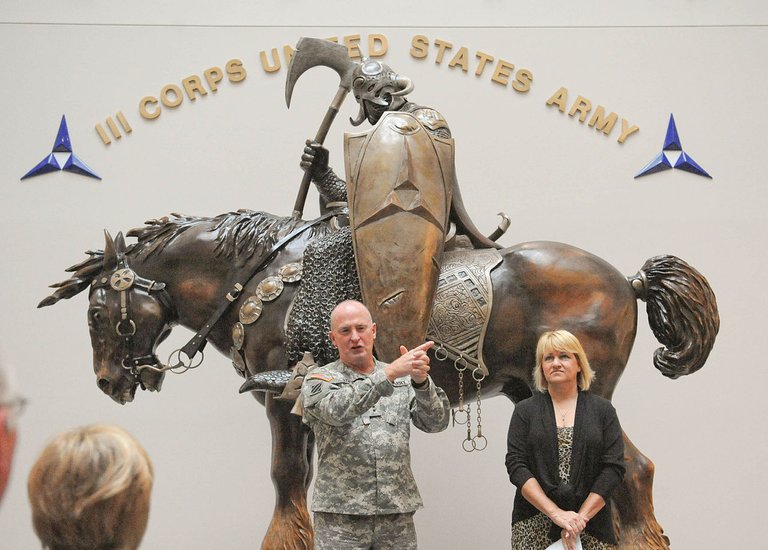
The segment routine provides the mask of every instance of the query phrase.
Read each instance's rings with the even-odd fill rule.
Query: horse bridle
[[[167,366],[160,364],[153,353],[142,355],[134,355],[134,338],[136,331],[136,323],[131,317],[131,306],[130,291],[134,286],[155,295],[172,318],[174,311],[171,300],[167,293],[165,283],[146,279],[138,275],[128,266],[126,258],[123,254],[118,260],[117,269],[108,276],[104,276],[93,281],[91,293],[94,289],[103,288],[107,291],[112,290],[118,292],[120,304],[120,319],[115,323],[114,330],[121,340],[120,346],[121,366],[138,379],[140,372],[145,369],[149,369],[159,372],[170,370]]]
[[[165,283],[146,279],[138,275],[129,267],[125,253],[118,253],[118,268],[108,276],[93,280],[91,292],[97,288],[111,289],[119,292],[120,300],[121,319],[115,324],[115,331],[122,340],[121,347],[123,351],[121,365],[138,380],[141,371],[147,369],[160,373],[170,371],[179,374],[197,367],[203,362],[205,346],[209,332],[232,303],[237,300],[245,285],[264,265],[277,252],[298,235],[321,222],[338,214],[338,207],[315,219],[295,228],[280,239],[257,259],[249,270],[239,277],[244,283],[235,283],[218,307],[204,325],[185,346],[171,353],[167,364],[158,363],[154,354],[133,357],[132,351],[136,325],[130,316],[130,289],[134,286],[141,288],[148,293],[156,291],[161,304],[169,311],[172,319],[176,318],[175,308],[167,292]],[[200,352],[200,358],[195,362],[194,356]],[[187,357],[186,361],[182,358],[182,354]],[[171,362],[175,355],[176,363]]]

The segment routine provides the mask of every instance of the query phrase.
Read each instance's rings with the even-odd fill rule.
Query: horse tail
[[[693,373],[703,366],[714,344],[720,321],[715,296],[705,277],[684,261],[672,255],[662,255],[648,259],[636,275],[627,278],[634,290],[637,298],[645,302],[650,326],[657,340],[665,346],[657,349],[654,354],[654,365],[664,375],[673,379]]]

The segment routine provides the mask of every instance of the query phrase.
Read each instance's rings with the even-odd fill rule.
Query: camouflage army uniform
[[[411,423],[424,432],[437,432],[446,429],[449,419],[450,405],[444,392],[430,380],[424,388],[415,389],[407,376],[390,383],[384,372],[385,363],[376,361],[374,373],[368,375],[359,373],[337,361],[323,367],[310,370],[302,387],[304,420],[315,432],[318,454],[318,470],[315,484],[312,508],[315,512],[363,516],[377,516],[389,514],[403,514],[409,517],[423,505],[410,466],[409,436]],[[316,533],[316,543],[322,540],[322,533]]]
[[[314,512],[314,550],[417,550],[417,538],[412,512],[400,514],[358,515],[337,514],[320,512]]]

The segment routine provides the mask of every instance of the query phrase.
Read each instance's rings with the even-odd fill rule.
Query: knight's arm
[[[328,150],[318,143],[307,139],[301,159],[300,165],[302,169],[309,172],[313,182],[317,187],[320,194],[321,198],[324,203],[333,202],[347,202],[346,181],[338,177],[329,165],[329,154]]]
[[[456,225],[458,233],[466,235],[476,248],[503,248],[502,246],[482,234],[470,217],[464,205],[457,180],[454,177],[450,214],[450,218]]]

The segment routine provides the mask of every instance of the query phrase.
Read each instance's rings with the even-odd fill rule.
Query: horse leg
[[[653,463],[639,451],[624,432],[623,434],[626,471],[623,481],[613,493],[614,523],[619,540],[619,550],[669,550],[669,541],[655,517],[652,494],[654,467]],[[597,338],[585,333],[581,341],[585,348],[590,350],[590,363],[597,374],[595,383],[590,387],[590,391],[609,399],[626,364],[634,337],[634,315],[619,317],[625,321],[622,329],[616,328],[614,335],[624,336],[617,342],[611,342],[607,335],[598,333]],[[619,320],[610,322],[610,327],[622,327]]]
[[[625,458],[627,470],[623,483],[613,492],[614,512],[614,522],[619,539],[619,550],[668,550],[670,543],[661,526],[655,519],[652,495],[652,486],[654,471],[654,464],[639,451],[624,432]]]
[[[313,462],[315,443],[315,439],[314,432],[308,430],[307,440],[306,447],[307,469],[305,480],[305,488],[308,492],[313,476]]]
[[[293,403],[275,399],[273,394],[267,394],[265,403],[272,433],[272,456],[271,473],[276,492],[276,503],[272,519],[262,544],[262,550],[312,550],[314,545],[312,524],[307,507],[307,491],[311,478],[311,464],[313,439],[310,430],[304,426],[300,417],[290,413]]]

